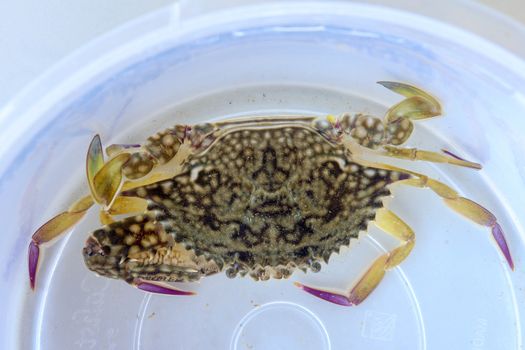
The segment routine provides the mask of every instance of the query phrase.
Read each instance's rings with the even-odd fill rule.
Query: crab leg
[[[382,208],[376,212],[375,222],[378,227],[401,241],[401,245],[389,252],[377,258],[371,266],[351,289],[346,293],[342,294],[314,288],[295,282],[295,285],[307,292],[315,296],[333,303],[344,306],[354,306],[360,304],[376,287],[382,279],[386,271],[400,264],[409,254],[414,246],[415,240],[415,235],[412,229],[396,215],[388,209]]]
[[[186,296],[195,295],[195,292],[179,290],[173,287],[166,283],[149,281],[140,278],[136,278],[127,283],[143,291],[157,294],[172,295],[177,295]]]
[[[40,253],[40,245],[49,242],[54,239],[65,233],[84,217],[87,211],[94,203],[90,195],[81,199],[72,205],[68,211],[59,214],[44,224],[33,234],[28,250],[28,268],[31,288],[34,289],[36,281],[36,276]]]
[[[360,144],[360,140],[348,137],[341,141],[352,154],[353,158],[358,158],[375,157],[379,156],[384,157],[390,157],[414,161],[427,161],[435,163],[444,163],[471,168],[476,169],[482,169],[481,165],[477,163],[468,161],[448,151],[442,150],[444,154],[430,151],[411,148],[396,147],[391,145],[382,145],[377,148],[366,147]],[[370,127],[365,134],[369,134],[373,135],[375,131]],[[365,123],[360,127],[366,127]]]
[[[391,170],[413,175],[415,178],[405,179],[395,182],[397,184],[403,184],[421,188],[429,188],[443,199],[448,206],[458,213],[476,223],[491,228],[491,232],[500,250],[504,256],[510,268],[514,271],[514,264],[503,231],[496,218],[490,211],[473,201],[460,196],[457,192],[445,184],[430,178],[427,176],[416,172],[385,164],[368,161],[360,158],[357,156],[352,159],[362,165],[380,169]]]
[[[416,160],[428,161],[436,163],[446,163],[461,166],[477,169],[482,169],[480,164],[468,161],[465,160],[456,156],[453,157],[434,152],[416,149],[417,148],[404,148],[385,145],[381,151],[376,151],[378,154],[390,157],[415,161]]]
[[[473,201],[469,199],[462,197],[454,190],[445,184],[425,176],[402,180],[396,183],[408,185],[420,188],[428,188],[438,195],[444,200],[445,204],[458,213],[476,223],[482,225],[491,229],[492,235],[500,249],[511,269],[514,270],[514,264],[502,229],[495,216],[490,211]]]

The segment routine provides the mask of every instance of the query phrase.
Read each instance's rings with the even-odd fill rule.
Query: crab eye
[[[330,141],[336,141],[340,133],[337,126],[337,120],[333,115],[329,115],[321,118],[316,118],[311,124],[313,128],[317,130],[319,134],[323,136],[326,139]]]
[[[101,255],[105,255],[108,254],[111,250],[109,246],[107,246],[101,247],[101,246],[98,240],[92,237],[91,237],[86,241],[86,245],[84,249],[85,254],[90,257],[95,255],[97,254]]]
[[[200,135],[204,135],[209,133],[213,131],[214,127],[213,124],[209,123],[201,123],[203,124],[198,124],[193,127],[193,132],[198,134]]]
[[[313,127],[320,132],[326,132],[331,130],[332,128],[333,130],[333,126],[327,118],[323,117],[324,118],[318,118],[313,121]]]

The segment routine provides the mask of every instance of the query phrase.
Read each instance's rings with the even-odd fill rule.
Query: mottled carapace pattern
[[[351,161],[351,157],[342,145],[329,142],[319,132],[304,125],[299,126],[238,128],[225,133],[204,152],[190,156],[183,172],[171,179],[125,192],[122,195],[146,198],[149,204],[147,214],[128,218],[98,230],[93,234],[102,248],[108,250],[104,256],[96,256],[92,259],[84,252],[88,266],[100,274],[129,280],[136,277],[170,281],[191,281],[225,269],[229,277],[248,274],[255,279],[286,278],[297,268],[319,271],[319,260],[328,261],[330,255],[349,243],[374,218],[376,210],[382,206],[382,197],[390,195],[386,185],[406,176],[397,172],[364,167]]]

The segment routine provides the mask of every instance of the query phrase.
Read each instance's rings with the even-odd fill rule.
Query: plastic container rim
[[[93,79],[112,69],[131,57],[135,63],[144,56],[145,51],[149,57],[166,48],[166,44],[177,40],[191,38],[196,34],[201,36],[220,26],[244,23],[256,23],[255,19],[307,15],[346,16],[364,19],[370,19],[417,30],[463,46],[467,43],[469,49],[487,57],[487,52],[491,53],[490,59],[499,63],[525,81],[525,60],[515,53],[462,28],[435,19],[393,8],[367,4],[338,1],[320,2],[308,2],[272,3],[260,5],[237,6],[182,18],[184,13],[184,3],[178,3],[162,8],[131,21],[91,41],[58,62],[27,86],[0,109],[0,136],[3,141],[0,147],[0,175],[4,172],[16,158],[16,152],[12,149],[23,148],[29,140],[43,125],[37,126],[40,116]],[[484,6],[477,6],[483,10],[483,16],[493,16],[495,22],[509,21],[513,25],[517,24],[499,13],[488,14]],[[523,31],[513,33],[525,41],[525,26]],[[438,26],[446,27],[448,31],[435,31]],[[519,94],[525,105],[525,91]],[[141,33],[131,38],[130,33]]]

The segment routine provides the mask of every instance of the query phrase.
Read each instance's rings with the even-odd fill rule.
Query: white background
[[[92,39],[134,18],[163,6],[171,5],[175,0],[12,0],[0,1],[0,108],[11,98],[17,94],[22,88],[70,53]],[[477,0],[478,2],[493,7],[525,24],[525,0]],[[475,0],[456,0],[462,2]],[[425,0],[418,5],[424,6]]]

